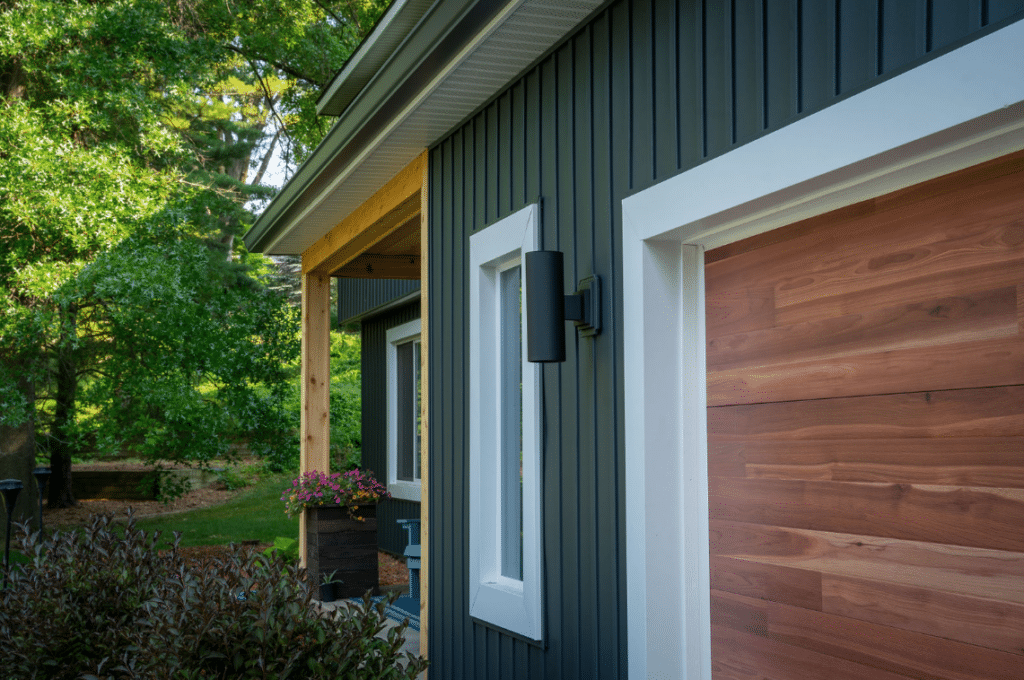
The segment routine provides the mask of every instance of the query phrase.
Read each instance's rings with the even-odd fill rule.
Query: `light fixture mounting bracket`
[[[587,337],[599,334],[601,329],[601,295],[600,276],[592,275],[579,281],[576,293],[564,296],[565,319],[573,321],[580,337]]]

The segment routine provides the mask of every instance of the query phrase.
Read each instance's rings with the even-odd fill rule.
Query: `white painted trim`
[[[938,177],[1024,148],[1024,73],[1020,68],[1024,22],[1017,22],[777,131],[623,200],[625,472],[627,493],[645,501],[626,505],[629,677],[710,680],[709,539],[708,530],[705,349],[702,251]]]
[[[543,616],[541,480],[541,407],[539,366],[526,360],[527,319],[524,312],[522,337],[523,519],[523,580],[519,581],[501,576],[499,547],[500,495],[498,456],[500,449],[500,408],[495,387],[499,382],[497,282],[499,272],[538,247],[538,205],[531,205],[470,236],[470,302],[469,306],[470,346],[469,400],[470,404],[470,492],[469,599],[471,616],[533,640],[543,639]]]
[[[419,480],[419,470],[413,471],[418,481],[412,482],[397,479],[398,460],[397,443],[398,420],[397,405],[397,349],[399,345],[419,339],[421,332],[421,319],[417,318],[386,331],[386,372],[388,404],[388,427],[387,444],[388,448],[387,467],[387,485],[392,497],[416,502],[420,502],[422,489]]]

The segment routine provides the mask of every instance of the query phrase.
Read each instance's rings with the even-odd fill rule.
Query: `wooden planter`
[[[376,505],[358,507],[356,513],[363,521],[351,519],[347,508],[336,506],[306,508],[307,564],[308,578],[315,579],[314,587],[319,586],[333,571],[335,584],[333,595],[334,599],[360,597],[368,590],[378,595],[379,572],[378,565]]]

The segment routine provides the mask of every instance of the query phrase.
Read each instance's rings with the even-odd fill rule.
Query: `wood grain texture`
[[[906,304],[911,301],[961,296],[968,291],[987,290],[1016,285],[1020,279],[1021,263],[1018,259],[1005,262],[954,270],[916,279],[895,282],[864,290],[858,290],[810,299],[804,302],[786,307],[777,307],[762,311],[762,316],[782,325],[820,321],[851,314],[863,314]],[[717,333],[736,332],[731,330],[721,331]]]
[[[714,439],[722,437],[738,440],[837,440],[882,438],[1024,437],[1024,385],[980,389],[950,390],[822,400],[741,405],[707,409],[709,435]]]
[[[721,437],[709,445],[709,471],[712,476],[833,481],[889,482],[915,484],[1024,488],[1024,437],[915,438],[778,441],[736,441]]]
[[[738,577],[718,581],[720,590],[803,606],[820,610],[820,590],[815,591],[815,576],[819,589],[822,577],[827,575],[866,579],[1024,605],[1024,553],[833,532],[811,531],[745,523],[712,521],[712,563],[718,560],[727,574],[737,573]],[[781,588],[752,589],[751,584],[773,584],[782,573],[780,569],[793,570],[788,576],[794,583],[803,584],[799,590],[810,604],[799,604]]]
[[[1024,490],[921,485],[823,482],[791,480],[713,478],[709,490],[710,518],[715,519],[942,543],[965,546],[1024,552]]]
[[[779,678],[888,677],[966,680],[1024,678],[1024,282],[1024,153],[806,221],[706,254],[710,539],[714,677]]]
[[[747,632],[736,630],[726,625],[712,624],[712,647],[719,652],[712,657],[712,673],[715,680],[722,678],[750,680],[907,680],[905,676],[874,668],[839,657],[788,644]]]
[[[719,615],[718,625],[736,628],[731,622],[757,620],[769,639],[911,678],[930,678],[940,680],[1016,680],[1024,676],[1024,656],[885,625],[727,593],[712,591],[713,609],[728,612],[729,620]]]
[[[705,277],[709,290],[750,288],[751,272],[757,272],[755,286],[773,288],[776,307],[782,308],[829,296],[842,295],[934,277],[949,272],[1019,262],[1024,254],[1024,195],[1019,174],[998,178],[993,186],[942,195],[910,205],[894,207],[848,223],[834,223],[791,240],[708,264]]]
[[[1018,303],[1016,286],[940,298],[933,298],[892,307],[818,320],[714,337],[707,342],[707,365],[717,370],[757,366],[768,362],[834,359],[852,354],[858,355],[1012,337],[1018,334]]]
[[[1016,654],[1024,654],[1024,605],[997,600],[975,598],[929,589],[886,583],[874,580],[827,576],[822,579],[823,608],[825,612],[958,641]]]
[[[1024,384],[1024,345],[1015,333],[1010,338],[937,346],[914,347],[867,354],[855,354],[811,360],[716,370],[708,374],[709,406],[803,400],[983,387]]]
[[[780,602],[807,609],[822,610],[822,573],[817,571],[730,557],[712,556],[711,561],[711,589],[769,601]]]

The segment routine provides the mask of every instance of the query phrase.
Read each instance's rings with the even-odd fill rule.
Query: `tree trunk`
[[[25,86],[24,85],[25,75],[24,70],[19,59],[15,58],[6,65],[0,65],[0,95],[9,100],[18,99],[24,95]]]
[[[51,435],[51,475],[48,490],[48,506],[52,508],[63,508],[77,505],[72,492],[71,457],[73,446],[70,435],[74,420],[78,376],[72,350],[68,349],[59,352],[57,360],[55,412]]]

